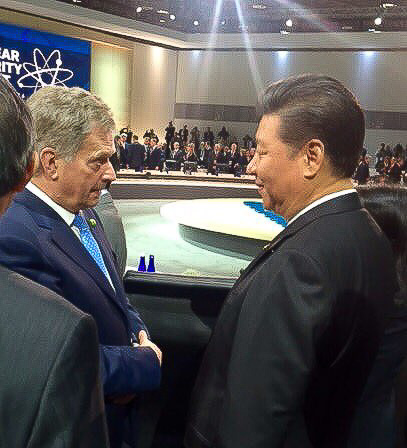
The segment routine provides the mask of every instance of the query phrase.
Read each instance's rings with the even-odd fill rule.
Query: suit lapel
[[[265,258],[271,255],[282,243],[305,227],[323,216],[346,212],[359,209],[362,207],[357,193],[350,193],[330,200],[319,205],[311,209],[296,219],[293,223],[289,225],[281,232],[269,243],[264,247],[262,252],[253,260],[243,272],[235,285],[240,282],[249,275],[256,266]]]
[[[116,301],[116,295],[108,280],[81,242],[65,222],[55,222],[51,230],[51,237],[54,243],[70,258],[77,264],[77,266],[85,270],[105,292],[110,298]],[[111,274],[111,272],[108,268],[109,274]]]
[[[22,193],[16,195],[15,201],[23,205],[32,211],[33,218],[39,226],[49,231],[53,243],[68,257],[74,261],[78,268],[86,271],[112,300],[117,304],[121,305],[116,299],[116,294],[106,277],[73,231],[54,210],[33,194],[29,190],[25,189]],[[111,266],[107,267],[110,275],[112,271]],[[105,254],[101,253],[106,259]],[[115,283],[112,278],[113,284]]]
[[[116,290],[115,296],[118,300],[123,294],[119,293],[122,291],[123,286],[113,259],[112,258],[108,243],[101,224],[97,219],[97,225],[94,227],[90,227],[92,233],[99,246],[104,261],[107,269],[111,278],[113,284]],[[96,221],[96,213],[90,210],[85,210],[84,214],[86,218],[95,219]],[[122,306],[123,304],[121,300]]]

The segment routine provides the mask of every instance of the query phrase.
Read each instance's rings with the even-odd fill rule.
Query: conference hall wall
[[[112,108],[118,129],[129,126],[139,133],[144,132],[147,127],[152,127],[159,130],[159,134],[163,137],[165,125],[174,115],[175,94],[177,62],[177,52],[149,45],[140,44],[100,32],[25,14],[11,11],[0,8],[0,22],[79,39],[91,42],[91,71],[90,90],[100,96]]]
[[[233,135],[245,135],[248,131],[255,132],[254,111],[258,89],[262,88],[267,81],[273,81],[291,75],[309,72],[324,73],[338,78],[356,94],[362,106],[366,110],[367,122],[366,144],[372,154],[381,141],[393,144],[401,142],[404,146],[407,142],[407,95],[407,52],[403,51],[256,51],[250,61],[245,51],[179,51],[176,102],[177,126],[186,123],[190,125],[211,126],[218,130],[224,120]],[[238,106],[249,106],[240,111]]]
[[[322,72],[339,78],[356,93],[367,113],[367,132],[366,143],[370,152],[374,152],[379,142],[407,144],[407,70],[407,52],[401,50],[393,51],[255,51],[250,60],[244,51],[177,51],[134,42],[97,31],[11,11],[0,8],[0,21],[66,36],[91,41],[91,90],[102,97],[112,108],[119,129],[128,125],[140,135],[151,126],[163,137],[166,123],[174,117],[177,128],[185,124],[203,127],[210,125],[217,131],[222,124],[226,124],[234,135],[239,136],[255,132],[254,107],[258,92],[266,82],[293,74],[307,72]]]

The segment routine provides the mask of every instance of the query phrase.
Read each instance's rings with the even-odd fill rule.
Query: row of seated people
[[[396,144],[393,148],[389,145],[382,143],[380,148],[376,154],[376,159],[375,168],[378,175],[382,177],[385,182],[396,184],[402,180],[404,174],[407,170],[407,159],[406,157],[407,145],[405,149],[400,143]]]
[[[406,155],[407,149],[407,144],[405,149],[401,143],[397,143],[394,147],[388,144],[382,143],[381,142],[380,147],[375,155],[376,159],[376,164],[375,166],[377,169],[377,165],[383,163],[385,157],[393,158],[391,157],[395,156],[396,158],[400,157],[404,159]]]
[[[407,161],[401,155],[397,156],[386,156],[375,165],[377,176],[373,176],[373,180],[379,183],[399,184],[402,180],[406,183],[405,174],[407,167]],[[354,178],[360,186],[361,185],[365,184],[370,180],[369,157],[364,150],[360,158],[359,163],[354,175]]]
[[[184,150],[177,141],[169,146],[160,144],[157,137],[150,138],[145,136],[144,144],[139,144],[137,136],[133,136],[133,141],[130,145],[124,141],[128,137],[124,134],[115,138],[117,160],[114,164],[118,168],[134,169],[137,173],[144,170],[175,171],[187,170],[194,171],[199,167],[206,169],[208,173],[217,174],[220,172],[240,175],[246,172],[246,168],[254,156],[255,148],[249,150],[243,148],[239,150],[237,144],[233,143],[230,147],[219,144],[215,144],[213,148],[209,143],[202,144],[196,149],[194,143],[188,143]]]
[[[383,164],[377,165],[376,171],[381,175],[387,176],[391,182],[396,183],[400,183],[402,176],[404,170],[405,172],[407,167],[406,162],[402,157],[391,156],[393,157],[386,156],[383,161]]]

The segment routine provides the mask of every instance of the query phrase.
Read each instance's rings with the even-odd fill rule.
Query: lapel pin
[[[96,226],[96,220],[92,219],[88,219],[88,223],[91,228],[95,228]]]

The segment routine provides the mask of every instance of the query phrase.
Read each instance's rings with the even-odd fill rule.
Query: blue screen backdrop
[[[5,76],[25,99],[40,88],[47,85],[64,85],[70,87],[77,86],[90,90],[90,78],[91,46],[90,42],[74,39],[21,27],[0,23],[0,75]]]

